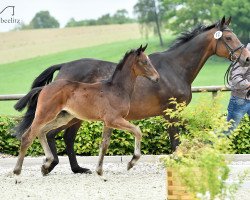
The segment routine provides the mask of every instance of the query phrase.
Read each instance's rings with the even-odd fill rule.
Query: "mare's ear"
[[[142,45],[140,45],[140,46],[136,51],[137,55],[141,55],[140,54],[142,51]]]
[[[146,49],[148,45],[147,43],[143,48],[142,46],[142,51],[143,53]]]
[[[219,24],[219,28],[220,30],[224,27],[225,23],[225,17],[224,15]]]
[[[231,16],[225,21],[225,25],[227,25],[227,27],[230,23],[232,18]]]

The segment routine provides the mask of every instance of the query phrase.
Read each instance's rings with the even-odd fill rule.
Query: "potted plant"
[[[171,99],[172,108],[166,109],[166,115],[172,118],[178,118],[174,122],[166,121],[166,126],[176,126],[180,128],[179,139],[181,143],[175,152],[170,155],[162,157],[162,161],[167,170],[168,199],[203,199],[213,200],[216,199],[224,199],[229,197],[233,199],[234,194],[240,184],[229,185],[225,182],[228,178],[230,170],[228,166],[229,162],[224,153],[232,153],[230,146],[230,140],[222,134],[228,128],[230,124],[226,122],[225,116],[221,114],[221,106],[218,102],[220,98],[218,98],[211,102],[207,100],[200,100],[195,106],[187,108],[185,103],[177,103],[175,99]]]

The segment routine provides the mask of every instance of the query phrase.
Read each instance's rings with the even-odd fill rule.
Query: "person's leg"
[[[246,100],[247,102],[247,113],[250,118],[250,100]]]
[[[232,96],[230,99],[228,107],[228,112],[227,121],[231,121],[232,122],[231,127],[227,130],[229,131],[223,132],[225,133],[223,134],[230,135],[233,130],[237,127],[243,117],[247,112],[248,111],[248,107],[247,100]]]

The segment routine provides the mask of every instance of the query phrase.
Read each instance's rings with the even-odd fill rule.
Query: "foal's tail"
[[[23,110],[23,108],[27,106],[28,107],[26,112],[19,124],[14,128],[15,133],[13,135],[20,139],[21,137],[30,126],[34,120],[36,108],[37,106],[37,102],[39,94],[43,88],[44,87],[36,87],[38,88],[33,88],[29,93],[22,98],[15,104],[14,108],[19,111]]]
[[[43,71],[33,82],[31,88],[32,89],[40,87],[42,87],[48,84],[52,81],[54,72],[61,69],[61,65],[55,65],[53,66],[52,66]],[[17,111],[22,111],[27,105],[29,101],[31,106],[31,100],[28,100],[29,96],[27,95],[20,100],[17,103],[14,107]],[[35,101],[34,103],[36,103]]]
[[[51,82],[52,82],[54,72],[61,69],[62,65],[56,65],[52,66],[43,71],[37,78],[33,81],[31,89],[38,87],[44,86],[50,83]]]

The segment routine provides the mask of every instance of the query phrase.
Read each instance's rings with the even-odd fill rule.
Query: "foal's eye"
[[[147,64],[147,60],[143,60],[139,62],[143,65],[146,65]]]
[[[233,39],[229,36],[225,37],[227,41],[231,41]]]

